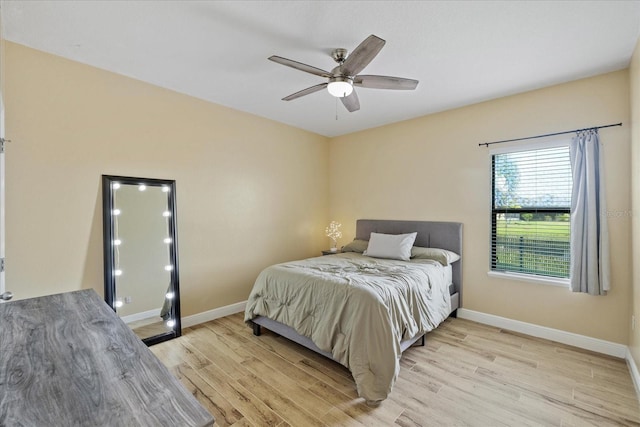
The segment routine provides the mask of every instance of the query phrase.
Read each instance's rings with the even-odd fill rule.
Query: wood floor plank
[[[443,325],[449,330],[476,337],[481,337],[490,338],[493,342],[514,345],[522,348],[523,344],[528,343],[528,337],[518,334],[505,333],[502,329],[492,326],[486,325],[463,319],[455,319],[455,321],[448,321]]]
[[[567,398],[566,393],[562,392],[557,393],[552,391],[553,387],[549,384],[544,384],[544,378],[537,382],[532,378],[526,382],[522,382],[518,380],[511,380],[509,385],[520,390],[523,395],[533,396],[546,402],[547,405],[554,408],[561,408],[575,414],[577,418],[583,418],[589,420],[595,420],[601,424],[619,423],[619,425],[629,425],[626,420],[624,414],[606,412],[587,404],[574,399],[573,393]],[[479,369],[479,374],[488,376],[497,379],[502,374]],[[637,403],[634,410],[638,411],[640,408]],[[504,381],[504,378],[498,381]],[[631,425],[640,425],[631,423]]]
[[[521,394],[520,392],[510,387],[502,387],[501,385],[484,381],[475,374],[453,375],[448,371],[435,366],[425,365],[420,365],[414,367],[410,372],[416,383],[424,383],[428,381],[436,380],[443,384],[440,391],[445,387],[454,388],[461,392],[476,395],[483,401],[488,404],[494,404],[498,405],[518,402]]]
[[[165,366],[169,367],[178,365],[183,363],[181,346],[176,342],[167,342],[169,341],[149,347],[151,352],[163,362]]]
[[[274,412],[261,400],[254,395],[248,390],[223,372],[223,371],[213,364],[199,371],[199,375],[230,402],[231,402],[238,411],[251,422],[259,426],[278,426],[283,420],[279,415]]]
[[[632,421],[640,423],[640,413],[634,407],[636,399],[625,397],[619,394],[611,392],[603,388],[599,389],[595,387],[577,386],[574,390],[574,400],[588,404],[597,408],[599,412],[618,414]]]
[[[181,345],[183,351],[181,352],[182,360],[183,360],[195,369],[201,369],[211,364],[212,363],[209,358],[208,358],[194,347],[190,342],[186,340],[182,340]]]
[[[319,380],[331,385],[335,388],[348,396],[357,397],[357,392],[355,383],[352,377],[347,377],[342,374],[343,367],[334,361],[327,360],[322,363],[319,363],[309,359],[304,359],[295,365],[308,374]]]
[[[408,349],[401,360],[401,370],[391,395],[378,407],[370,408],[357,396],[356,387],[349,371],[341,365],[268,331],[259,337],[252,336],[252,329],[245,324],[242,312],[184,330],[181,338],[152,347],[153,351],[185,385],[216,417],[221,426],[253,427],[272,426],[378,426],[391,425],[409,427],[464,425],[475,426],[640,426],[640,403],[624,360],[521,334],[461,319],[448,319],[438,328],[427,335],[425,346]]]
[[[237,351],[245,346],[247,341],[245,338],[239,335],[226,335],[218,329],[214,330],[207,327],[206,328],[202,328],[187,336],[187,341],[196,341],[201,343],[206,346],[216,349],[215,351],[220,351],[236,362],[240,363],[244,357]]]
[[[228,328],[236,333],[241,334],[250,329],[244,321],[244,313],[237,313],[224,317],[220,318],[208,323],[209,324],[215,322]]]
[[[637,396],[634,384],[630,377],[624,373],[604,370],[606,369],[593,369],[593,380],[598,383],[605,384],[612,386],[617,392],[627,396]]]
[[[485,348],[490,347],[495,356],[505,359],[509,359],[516,363],[528,366],[537,367],[538,363],[535,356],[528,352],[523,351],[520,345],[509,344],[501,342],[496,342],[491,339],[491,337],[480,337],[469,335],[465,341],[470,345],[476,345],[480,348]]]
[[[432,412],[426,413],[417,412],[412,409],[406,409],[395,422],[394,424],[403,427],[421,427],[430,425],[445,426],[449,426],[462,425],[459,420],[452,418],[443,420],[440,418],[436,419],[432,416]]]
[[[305,358],[305,354],[297,347],[291,347],[287,345],[282,345],[282,341],[287,339],[266,331],[261,336],[252,338],[252,343],[258,344],[266,350],[278,355],[291,363],[296,363]]]
[[[334,407],[324,416],[326,426],[347,427],[365,427],[366,425],[356,420],[350,416],[346,414],[337,408]]]
[[[233,425],[243,418],[242,414],[226,399],[198,375],[194,369],[186,363],[171,368],[171,371],[196,398],[214,417],[217,426],[228,426]]]
[[[550,416],[560,420],[559,424],[555,423],[550,423],[547,425],[553,425],[583,427],[597,427],[600,420],[589,415],[585,414],[577,415],[564,405],[552,405],[542,396],[526,393],[522,393],[520,400],[522,406],[541,415],[540,418]]]
[[[251,372],[277,388],[286,395],[293,401],[308,412],[319,419],[334,406],[328,402],[301,385],[296,380],[284,375],[279,371],[265,364],[256,358],[252,358],[243,363]]]
[[[480,402],[474,401],[471,396],[462,393],[458,393],[455,389],[445,386],[437,393],[433,404],[439,412],[455,418],[458,425],[506,426],[509,424],[506,421],[500,420],[492,411],[480,406]]]
[[[206,339],[199,336],[191,335],[184,338],[193,348],[209,359],[211,363],[218,366],[229,376],[235,379],[242,377],[248,373],[242,365],[243,358],[239,356],[237,352],[230,349],[226,346],[220,345],[220,341],[213,339],[217,335],[210,333],[206,333]],[[211,342],[207,339],[212,339]]]
[[[408,371],[401,371],[394,385],[393,391],[390,395],[391,398],[397,397],[399,399],[403,396],[403,398],[414,398],[419,401],[423,401],[435,396],[444,385],[444,384],[435,379],[431,378],[427,381],[423,381],[423,378],[419,377]],[[396,389],[402,392],[395,396]],[[416,390],[419,390],[420,394],[416,395]]]
[[[237,381],[261,400],[284,420],[291,425],[297,426],[320,427],[324,425],[320,420],[303,409],[279,390],[268,384],[256,375],[251,374]]]
[[[416,385],[437,381],[443,385],[437,392],[438,397],[445,396],[452,392],[457,396],[465,396],[469,402],[469,406],[483,407],[483,412],[493,413],[493,417],[500,415],[499,419],[514,421],[519,420],[525,424],[536,424],[523,422],[532,417],[525,411],[519,409],[517,403],[520,397],[520,393],[512,388],[485,381],[475,375],[476,371],[453,369],[448,364],[438,363],[429,363],[415,365],[405,376]],[[514,415],[508,408],[518,408]]]
[[[405,408],[391,400],[384,401],[384,409],[382,406],[374,408],[367,406],[363,399],[346,395],[342,393],[328,384],[320,381],[309,390],[333,405],[329,413],[333,414],[332,417],[337,417],[342,420],[340,425],[369,425],[373,426],[384,425],[392,425]],[[351,419],[345,418],[344,414]]]
[[[440,352],[447,352],[453,357],[462,360],[468,360],[473,363],[492,362],[495,360],[496,355],[486,348],[482,348],[477,345],[473,346],[468,344],[462,339],[449,336],[446,332],[438,331],[436,330],[429,333],[431,339],[438,339],[443,345],[437,350]]]
[[[398,418],[395,423],[400,425],[427,426],[445,426],[460,425],[461,423],[455,412],[448,402],[436,394],[440,389],[433,391],[422,391],[418,386],[408,382],[401,377],[396,384],[394,390],[389,399],[405,407],[404,411]]]
[[[368,406],[362,400],[358,399],[350,402],[344,402],[337,406],[337,408],[357,421],[365,425],[374,426],[378,426],[393,425],[396,419],[401,415],[405,408],[391,400],[386,401],[384,406],[381,406],[373,408]]]
[[[242,418],[242,419],[233,424],[232,427],[261,427],[252,423],[247,419],[246,418]]]
[[[285,375],[299,382],[302,386],[307,387],[312,385],[317,381],[316,377],[310,375],[298,366],[290,363],[278,355],[267,350],[258,345],[251,346],[251,351],[254,356],[269,366],[275,369]]]
[[[476,374],[486,379],[490,379],[498,384],[505,383],[517,390],[521,392],[527,391],[552,397],[571,399],[574,390],[569,386],[561,384],[562,378],[547,376],[541,376],[537,377],[528,373],[521,373],[514,369],[496,368],[491,369],[480,367],[476,370]]]
[[[473,357],[464,359],[459,357],[451,357],[451,353],[448,344],[443,344],[435,351],[415,349],[407,350],[403,356],[411,357],[415,361],[417,366],[433,365],[441,368],[455,375],[460,375],[471,374],[477,369],[478,363],[484,361],[484,359],[474,360]]]

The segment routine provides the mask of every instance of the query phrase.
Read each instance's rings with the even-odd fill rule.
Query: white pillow
[[[417,232],[396,235],[376,233],[372,232],[370,235],[368,246],[366,250],[363,254],[371,257],[393,259],[409,261],[411,254],[411,250],[417,236]]]

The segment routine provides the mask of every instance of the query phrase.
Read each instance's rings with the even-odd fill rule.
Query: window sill
[[[570,284],[569,279],[551,278],[544,277],[524,274],[512,273],[506,273],[500,272],[490,271],[487,273],[489,277],[522,281],[531,283],[535,283],[560,287],[569,288]]]

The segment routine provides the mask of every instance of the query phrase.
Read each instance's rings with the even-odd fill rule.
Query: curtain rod
[[[552,136],[571,133],[589,130],[605,128],[617,126],[622,126],[622,123],[618,123],[616,124],[612,124],[592,127],[567,131],[546,134],[527,137],[512,139],[483,143],[479,143],[478,145],[488,147],[489,145],[510,142],[533,139]]]

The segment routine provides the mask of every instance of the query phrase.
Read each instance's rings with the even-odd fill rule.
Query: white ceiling
[[[1,0],[3,36],[8,40],[223,105],[327,136],[339,135],[627,67],[640,31],[640,1],[423,1],[23,1]],[[350,114],[324,90],[287,103],[280,98],[325,80],[266,60],[274,54],[329,70],[335,65],[329,54],[333,48],[344,47],[351,51],[371,33],[387,40],[385,47],[362,73],[406,77],[421,81],[416,91],[394,91],[358,88],[361,110]]]

